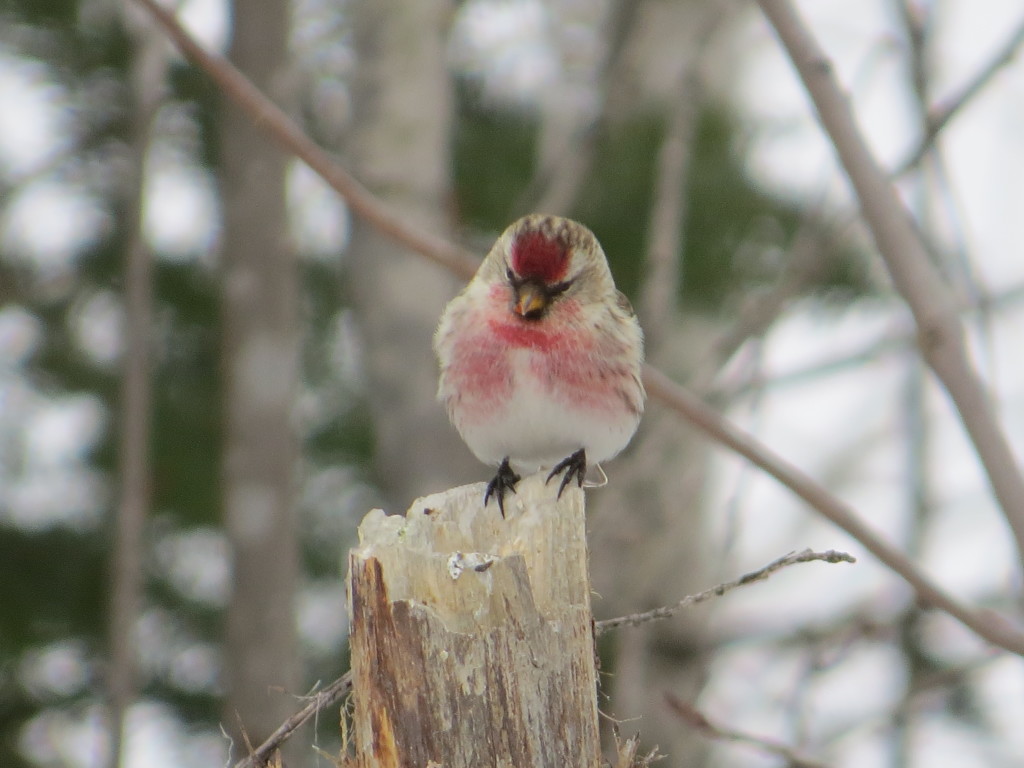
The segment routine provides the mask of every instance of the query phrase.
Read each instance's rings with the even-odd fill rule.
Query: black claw
[[[516,485],[521,478],[510,467],[508,457],[505,457],[499,467],[497,473],[489,483],[485,492],[484,503],[485,507],[493,494],[496,498],[503,519],[505,515],[503,503],[505,494],[510,491],[515,493]]]
[[[546,482],[550,482],[553,477],[564,471],[557,497],[560,498],[565,488],[575,475],[578,487],[582,487],[587,468],[587,464],[585,450],[581,448],[565,459],[560,462],[552,469],[547,478]]]

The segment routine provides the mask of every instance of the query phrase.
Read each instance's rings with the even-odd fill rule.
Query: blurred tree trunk
[[[482,477],[487,472],[476,464],[449,424],[442,407],[436,401],[437,368],[430,341],[444,303],[459,289],[461,283],[418,256],[411,255],[357,220],[351,245],[351,287],[363,334],[373,416],[377,479],[393,509],[404,509],[413,498]],[[353,6],[358,67],[353,97],[356,121],[348,150],[351,166],[369,187],[406,215],[411,223],[442,234],[447,230],[445,212],[450,196],[450,165],[449,150],[453,96],[445,59],[445,45],[452,7],[449,0],[362,0]]]
[[[127,200],[125,222],[128,230],[124,274],[125,348],[122,364],[121,400],[118,461],[120,492],[114,540],[109,628],[109,667],[107,683],[110,710],[111,742],[108,765],[113,767],[125,764],[124,746],[128,710],[138,696],[139,685],[134,628],[142,608],[145,585],[144,568],[145,526],[150,507],[152,382],[151,378],[152,282],[152,254],[142,235],[142,200],[153,119],[164,95],[166,56],[160,33],[152,27],[132,28],[134,45],[132,77],[135,125],[132,138],[133,175],[126,189]]]
[[[257,745],[291,713],[301,677],[294,614],[299,559],[294,480],[297,453],[295,429],[291,415],[298,374],[297,267],[287,235],[285,192],[286,158],[250,119],[225,100],[221,176],[224,206],[222,307],[225,423],[223,471],[223,505],[233,562],[233,589],[227,613],[225,663],[228,691],[224,723],[239,753],[246,739]],[[290,5],[272,0],[234,0],[230,59],[263,90],[278,98],[285,69]]]

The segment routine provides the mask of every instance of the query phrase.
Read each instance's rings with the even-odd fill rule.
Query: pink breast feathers
[[[598,352],[599,342],[592,330],[578,323],[565,323],[569,328],[561,333],[539,328],[536,324],[516,318],[510,321],[491,318],[489,322],[493,332],[491,338],[501,342],[501,362],[495,361],[496,367],[519,379],[521,385],[525,383],[522,377],[532,378],[539,390],[568,406],[572,406],[596,412],[621,409],[621,395],[618,384],[626,373],[623,366],[609,363],[604,355]],[[520,360],[520,365],[528,361],[527,367],[512,372],[506,353],[513,349],[529,350],[529,357]],[[574,308],[566,307],[566,315],[575,315]]]
[[[517,318],[513,320],[504,320],[492,319],[488,321],[495,338],[509,347],[535,350],[548,352],[557,346],[565,346],[565,341],[561,336],[537,328],[535,323]]]
[[[475,413],[492,411],[511,394],[514,378],[507,354],[507,348],[494,344],[485,333],[475,333],[455,344],[448,374],[454,396],[464,410]]]

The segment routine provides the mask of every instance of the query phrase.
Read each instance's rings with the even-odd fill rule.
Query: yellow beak
[[[543,286],[531,282],[527,282],[515,287],[516,300],[514,306],[514,311],[522,317],[529,319],[535,319],[540,317],[549,304],[549,297]]]

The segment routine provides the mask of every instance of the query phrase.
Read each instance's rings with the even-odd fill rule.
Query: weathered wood
[[[502,519],[495,505],[482,506],[483,485],[465,486],[417,500],[404,517],[372,510],[360,525],[360,546],[350,552],[348,582],[354,698],[355,764],[363,768],[425,768],[432,763],[448,768],[495,766],[513,768],[592,768],[600,764],[595,665],[582,491],[571,487],[556,501],[556,486],[539,475],[521,481],[517,493],[506,498],[507,519]]]

